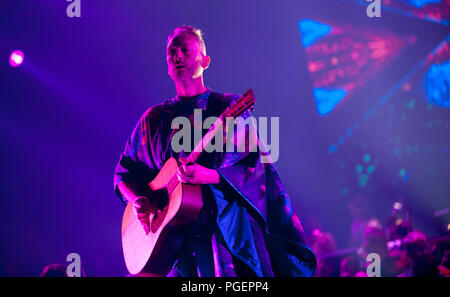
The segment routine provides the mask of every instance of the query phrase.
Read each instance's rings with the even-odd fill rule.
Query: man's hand
[[[177,172],[177,176],[179,181],[183,183],[196,184],[217,184],[220,182],[220,178],[219,174],[216,170],[207,168],[198,164],[194,163],[188,163],[185,158],[181,158],[180,161],[182,163]]]
[[[155,206],[151,204],[149,198],[145,196],[138,196],[133,202],[133,204],[137,217],[140,222],[146,233],[147,235],[150,231],[150,219],[149,217],[152,212],[156,212],[157,210]]]

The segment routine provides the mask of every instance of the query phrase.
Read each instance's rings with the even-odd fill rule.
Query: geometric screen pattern
[[[355,90],[364,86],[375,76],[379,74],[396,59],[403,50],[416,42],[416,36],[402,36],[382,29],[366,28],[354,28],[354,26],[346,25],[341,26],[321,21],[309,19],[301,19],[298,23],[302,44],[305,49],[308,70],[311,76],[314,97],[318,114],[324,116],[330,114],[343,100],[351,100],[352,95]]]

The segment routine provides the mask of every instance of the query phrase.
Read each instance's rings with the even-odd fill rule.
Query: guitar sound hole
[[[163,210],[158,210],[156,214],[154,216],[151,223],[151,232],[156,233],[157,231],[160,227],[167,213],[168,208],[168,204],[167,206],[162,209]]]
[[[162,210],[163,210],[166,205],[168,204],[169,200],[169,196],[166,188],[164,188],[157,190],[153,191],[152,196],[155,197],[157,205],[157,209]]]
[[[157,205],[156,205],[158,210],[157,211],[153,217],[151,224],[151,232],[155,233],[160,227],[167,213],[168,208],[169,196],[166,188],[163,188],[152,192],[153,197],[155,197]]]

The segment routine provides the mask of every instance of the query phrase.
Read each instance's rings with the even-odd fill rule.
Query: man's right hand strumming
[[[153,211],[153,213],[157,211],[156,207],[150,203],[149,198],[145,196],[139,196],[133,201],[133,205],[138,219],[143,227],[147,235],[150,231],[150,220],[149,216]]]
[[[137,186],[134,182],[128,181],[122,181],[118,183],[118,187],[123,196],[127,199],[129,203],[132,203],[136,214],[138,219],[143,227],[147,235],[150,231],[150,219],[149,217],[152,212],[154,213],[158,210],[155,203],[151,203],[149,198],[140,194]],[[156,202],[156,198],[154,201]]]

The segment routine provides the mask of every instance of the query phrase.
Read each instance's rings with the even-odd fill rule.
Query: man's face
[[[202,46],[200,41],[195,37],[189,34],[185,34],[181,33],[169,41],[166,54],[168,69],[168,73],[174,81],[177,81],[197,78],[202,75],[204,69],[208,68],[209,58],[202,53]]]

